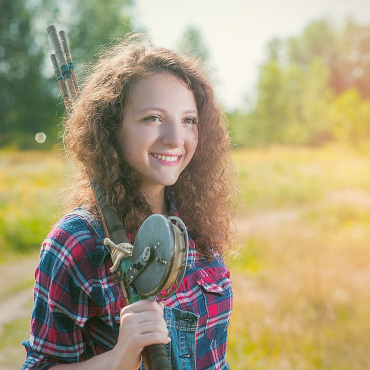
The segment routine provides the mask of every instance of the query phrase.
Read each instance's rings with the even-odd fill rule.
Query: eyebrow
[[[165,112],[166,114],[167,110],[166,109],[159,107],[154,106],[152,107],[148,107],[143,109],[138,112],[140,113],[144,113],[144,112],[152,110],[157,111]],[[191,109],[186,109],[186,110],[182,112],[185,114],[190,114],[188,113],[198,114],[198,111],[199,110],[190,108]]]
[[[196,109],[187,109],[189,110],[185,110],[184,113],[194,113],[198,114],[198,110]]]

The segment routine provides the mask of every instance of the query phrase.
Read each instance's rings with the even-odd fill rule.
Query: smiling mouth
[[[151,154],[152,156],[158,159],[168,162],[175,162],[181,157],[179,156],[166,156],[158,154],[152,153]]]

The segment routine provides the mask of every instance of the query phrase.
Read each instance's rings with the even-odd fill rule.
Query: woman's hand
[[[121,369],[139,369],[141,362],[141,353],[144,347],[153,344],[167,344],[170,340],[168,336],[168,330],[163,315],[164,303],[158,303],[152,299],[145,299],[126,306],[121,310],[120,319],[120,329],[118,341],[111,353],[114,356],[115,364],[114,368]]]

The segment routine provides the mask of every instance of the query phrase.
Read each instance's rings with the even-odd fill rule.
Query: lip
[[[150,153],[151,158],[163,165],[170,166],[175,166],[179,164],[183,156],[184,155],[179,154],[175,154],[157,153]],[[156,156],[164,157],[168,157],[172,158],[174,157],[178,157],[177,160],[174,160],[170,161],[159,158]]]

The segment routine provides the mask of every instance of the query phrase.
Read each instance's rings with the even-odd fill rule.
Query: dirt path
[[[31,286],[31,282],[34,276],[34,272],[37,265],[38,255],[34,255],[32,256],[23,258],[15,262],[11,262],[0,266],[0,336],[2,333],[4,324],[20,318],[30,316],[32,309],[26,306],[32,299],[33,293],[33,289]]]
[[[257,231],[262,231],[268,228],[285,223],[291,222],[295,220],[299,217],[301,210],[295,209],[289,210],[282,210],[249,217],[237,220],[236,223],[237,233],[244,236],[249,235]]]
[[[32,288],[31,289],[23,290],[13,295],[0,304],[0,335],[2,335],[3,329],[3,325],[14,320],[25,317],[30,316],[31,311],[29,307],[25,306],[31,301],[33,293]]]

